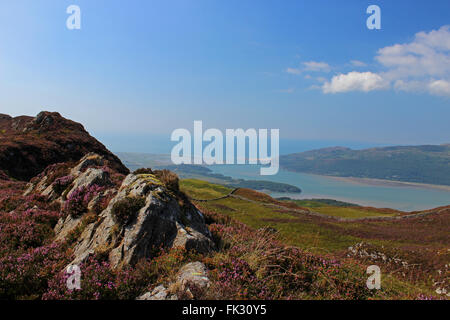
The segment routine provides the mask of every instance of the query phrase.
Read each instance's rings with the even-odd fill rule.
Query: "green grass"
[[[233,189],[220,185],[214,184],[204,181],[192,179],[185,179],[180,181],[180,188],[190,196],[194,198],[201,199],[211,199],[220,197],[229,194]]]
[[[253,228],[269,227],[274,228],[279,232],[280,238],[286,244],[295,246],[315,252],[336,252],[345,250],[356,243],[363,241],[376,245],[388,247],[395,247],[416,244],[416,240],[412,239],[392,238],[388,239],[380,236],[376,233],[367,234],[367,221],[343,222],[315,219],[288,209],[280,209],[231,197],[215,201],[198,203],[201,207],[227,215]],[[182,190],[192,197],[200,199],[213,199],[228,194],[232,189],[200,180],[189,179],[179,181]],[[380,216],[392,216],[397,214],[355,207],[332,207],[328,205],[311,208],[315,212],[346,218],[354,218]],[[380,221],[375,225],[383,229],[387,228],[391,223]],[[375,227],[372,222],[372,229]]]
[[[282,240],[287,244],[296,246],[313,251],[334,251],[346,249],[353,244],[362,240],[355,237],[343,235],[323,226],[318,225],[310,221],[303,219],[297,215],[284,212],[261,205],[233,198],[227,198],[202,205],[212,210],[224,213],[241,222],[254,228],[271,227],[276,229],[280,234]]]
[[[316,201],[310,200],[290,200],[287,202],[292,202],[300,206],[310,208],[314,208],[323,207],[327,205]]]
[[[395,213],[383,213],[376,211],[365,210],[357,208],[349,207],[329,207],[325,206],[323,207],[318,207],[314,208],[314,211],[324,214],[344,218],[362,218],[367,217],[384,216],[382,217],[391,216],[395,216]]]
[[[254,229],[266,227],[274,228],[278,233],[276,238],[285,244],[297,247],[315,254],[328,254],[342,258],[346,256],[348,247],[353,246],[357,243],[364,242],[387,252],[395,252],[395,258],[404,254],[415,263],[424,264],[418,251],[416,256],[411,256],[408,250],[415,248],[421,250],[425,248],[434,251],[442,249],[442,228],[438,228],[435,233],[431,232],[429,237],[423,238],[415,227],[414,223],[410,221],[401,222],[381,221],[338,221],[320,218],[293,211],[288,208],[283,209],[232,197],[208,202],[198,202],[197,204],[201,210],[207,210],[226,215]],[[394,297],[398,299],[405,299],[415,298],[419,292],[429,295],[434,295],[434,290],[426,278],[422,277],[420,281],[416,282],[401,277],[397,269],[393,271],[382,264],[382,289],[375,294],[374,299],[388,299]],[[327,203],[301,202],[303,208],[307,205],[314,211],[329,215],[350,218],[376,216],[391,216],[398,213],[388,211],[384,212],[376,209],[338,206],[334,207]],[[215,198],[228,194],[231,189],[203,181],[189,179],[181,182],[181,189],[189,195],[201,199]],[[254,194],[252,199],[256,200],[260,198],[270,202],[270,198]],[[440,259],[435,258],[433,263],[441,264]],[[422,223],[422,228],[431,228],[426,224]],[[412,236],[408,228],[417,233]],[[370,260],[361,263],[371,264]]]
[[[270,227],[274,228],[279,232],[281,240],[287,244],[292,245],[315,252],[330,252],[344,250],[361,240],[360,238],[339,234],[334,230],[310,221],[300,214],[268,207],[260,204],[234,198],[227,198],[216,201],[201,203],[201,206],[207,209],[225,214],[251,227],[255,228]],[[180,184],[182,190],[192,197],[203,199],[214,198],[227,194],[231,189],[216,185],[207,182],[188,179],[190,180],[182,180]]]

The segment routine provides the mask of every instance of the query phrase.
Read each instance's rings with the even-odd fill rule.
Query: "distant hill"
[[[291,171],[345,177],[371,178],[409,182],[445,185],[450,185],[450,144],[442,145],[398,146],[357,150],[341,147],[333,147],[286,155],[279,158],[281,167]]]
[[[64,118],[58,112],[49,112],[43,111],[35,117],[24,116],[14,117],[0,113],[0,170],[6,173],[11,177],[20,180],[28,180],[41,172],[49,165],[62,162],[77,161],[87,153],[94,152],[105,157],[110,163],[111,167],[121,173],[128,173],[128,170],[115,155],[110,152],[106,147],[88,133],[81,124]]]

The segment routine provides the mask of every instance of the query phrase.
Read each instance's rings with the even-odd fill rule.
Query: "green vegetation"
[[[213,199],[221,197],[226,195],[230,193],[233,189],[220,185],[214,184],[204,181],[192,179],[186,179],[180,181],[180,186],[181,190],[188,194],[190,196],[194,198],[203,199]]]
[[[389,216],[395,216],[399,214],[394,210],[390,210],[386,209],[382,210],[374,208],[366,208],[355,204],[329,199],[314,199],[298,200],[287,198],[282,198],[276,199],[288,203],[293,203],[299,206],[309,208],[316,212],[327,215],[332,216],[343,218],[362,218],[366,217]]]
[[[292,171],[343,177],[352,177],[380,179],[409,182],[445,185],[450,185],[450,145],[427,145],[423,146],[403,146],[355,150],[340,147],[328,148],[281,156],[280,161],[281,167]]]
[[[436,279],[443,279],[441,270],[446,270],[449,256],[448,249],[448,221],[450,210],[422,218],[398,220],[379,220],[337,221],[304,213],[305,209],[333,216],[349,218],[393,216],[404,213],[394,210],[348,206],[338,201],[334,207],[331,200],[301,200],[297,201],[273,199],[268,195],[245,189],[240,189],[233,195],[223,199],[204,202],[193,202],[208,217],[220,218],[221,223],[225,223],[225,217],[249,227],[253,230],[269,232],[275,240],[315,255],[325,255],[339,259],[351,259],[350,264],[364,268],[372,264],[379,265],[383,272],[382,290],[377,292],[373,299],[400,298],[410,298],[426,299],[433,296]],[[180,181],[180,188],[190,196],[202,199],[213,199],[227,194],[230,190],[214,184],[190,179]],[[243,251],[243,259],[252,266],[263,266],[265,261],[258,261],[259,251],[252,255],[250,251]],[[237,236],[226,230],[221,239],[231,238],[236,242]],[[221,252],[212,259],[222,261],[230,252]],[[356,269],[348,272],[344,279],[355,274]],[[361,251],[352,251],[352,248],[361,248]],[[442,283],[446,287],[446,279]],[[251,233],[246,231],[240,234]]]
[[[321,207],[315,208],[315,211],[323,214],[345,218],[361,218],[365,217],[388,216],[395,216],[398,214],[392,213],[381,213],[378,211],[365,210],[357,208],[345,207],[325,207]]]
[[[125,197],[125,198],[114,203],[112,210],[112,213],[118,224],[124,225],[128,224],[135,216],[138,212],[145,204],[145,199],[141,197]]]
[[[292,199],[288,197],[279,197],[281,198],[277,198],[277,200],[290,202],[293,202],[298,205],[304,207],[313,208],[330,206],[337,207],[359,207],[359,205],[351,203],[330,199],[301,199],[303,200]]]
[[[337,251],[344,250],[356,242],[369,240],[364,236],[370,226],[375,227],[373,242],[388,247],[395,246],[406,241],[404,239],[398,242],[390,236],[385,238],[379,235],[394,226],[401,226],[395,222],[375,221],[347,222],[343,223],[332,220],[324,220],[297,212],[291,209],[308,210],[305,205],[299,206],[292,201],[281,202],[271,198],[267,195],[254,192],[259,195],[251,196],[251,192],[243,196],[254,201],[248,201],[234,197],[208,202],[201,202],[197,204],[206,209],[219,212],[254,228],[271,227],[278,231],[282,240],[291,245],[314,251]],[[327,205],[310,207],[310,211],[343,218],[385,217],[397,215],[401,213],[394,210],[358,207],[335,207]],[[232,189],[202,181],[190,179],[180,181],[180,189],[191,197],[199,199],[214,199],[228,194]],[[408,237],[407,243],[416,243],[417,239]],[[269,203],[270,199],[275,206],[265,205]],[[286,206],[277,207],[281,204]]]
[[[231,197],[224,199],[200,204],[209,210],[218,211],[227,215],[245,224],[254,228],[272,227],[278,230],[284,241],[291,245],[299,246],[304,249],[308,249],[315,250],[320,247],[332,251],[345,249],[353,243],[358,242],[360,239],[350,236],[339,234],[334,231],[332,227],[327,227],[314,223],[304,215],[289,210],[289,208],[283,209],[274,208],[260,204]],[[185,193],[194,198],[201,199],[214,199],[228,194],[231,189],[203,181],[190,179],[180,181],[181,188]],[[338,208],[334,211],[332,207],[323,207],[327,212],[326,214],[343,217],[364,217],[378,215],[374,212],[360,211],[355,208]],[[385,215],[378,213],[379,217]]]

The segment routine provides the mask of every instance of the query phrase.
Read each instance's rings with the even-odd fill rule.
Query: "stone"
[[[144,294],[137,298],[137,300],[176,300],[180,298],[183,299],[194,299],[195,297],[191,290],[195,287],[197,290],[194,290],[195,293],[198,289],[203,290],[209,288],[210,284],[210,281],[207,274],[206,266],[200,262],[192,262],[183,266],[177,274],[176,282],[170,284],[168,289],[163,285],[159,285],[152,291]]]
[[[166,298],[168,297],[169,293],[167,289],[162,285],[160,285],[153,290],[154,291],[148,292],[146,293],[136,299],[137,300],[167,300]]]
[[[177,276],[177,281],[181,286],[182,290],[187,289],[191,286],[195,286],[196,288],[203,289],[209,287],[210,283],[207,273],[207,268],[203,263],[199,262],[193,262],[187,264],[180,269]]]

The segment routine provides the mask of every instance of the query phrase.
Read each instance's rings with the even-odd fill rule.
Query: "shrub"
[[[46,182],[49,186],[50,185],[58,178],[63,177],[69,174],[72,163],[69,162],[65,163],[59,163],[50,165],[42,172],[37,176],[30,180],[33,184],[41,180],[46,176],[47,178]]]
[[[89,202],[97,195],[104,190],[104,187],[99,186],[95,184],[89,186],[83,186],[78,188],[71,193],[65,203],[64,209],[66,213],[71,215],[73,217],[77,217],[86,212]]]
[[[277,234],[265,229],[254,230],[241,223],[231,220],[227,225],[219,224],[210,224],[210,230],[221,253],[204,260],[210,272],[213,287],[206,294],[206,299],[351,299],[368,299],[373,293],[365,287],[366,276],[363,268],[357,265],[344,264],[328,256],[317,255],[306,252],[298,248],[287,247],[277,240]]]
[[[153,170],[149,168],[141,168],[136,170],[132,173],[135,175],[142,174],[154,174]]]
[[[109,263],[105,261],[100,261],[92,256],[87,259],[87,261],[79,265],[82,275],[81,279],[80,290],[69,290],[66,285],[68,277],[65,271],[60,272],[55,274],[54,278],[49,281],[48,290],[41,298],[45,300],[91,300],[134,299],[140,295],[151,290],[158,283],[162,283],[174,277],[177,271],[181,266],[190,261],[198,261],[199,257],[192,254],[180,248],[167,251],[161,250],[157,256],[150,260],[141,260],[134,267],[126,266],[121,269],[112,269]]]
[[[171,171],[165,169],[163,170],[156,170],[154,173],[157,178],[170,190],[177,192],[179,191],[179,179],[178,175]]]
[[[145,204],[145,198],[141,197],[126,197],[123,199],[118,201],[113,205],[112,212],[114,218],[115,218],[116,222],[122,225],[126,225],[126,224],[130,223],[137,213]]]
[[[0,211],[10,212],[11,211],[15,210],[23,201],[22,197],[20,196],[13,196],[3,199],[0,200]]]
[[[92,209],[93,212],[98,215],[104,210],[107,208],[111,200],[116,196],[117,192],[115,191],[113,192],[107,192],[107,193],[102,195],[99,200],[95,203]]]
[[[52,185],[52,189],[59,195],[61,195],[66,188],[73,182],[74,178],[71,176],[64,176],[59,178],[58,178],[54,181]]]
[[[28,249],[41,246],[46,242],[54,235],[53,228],[60,216],[58,212],[39,210],[28,210],[24,212],[4,213],[0,213],[0,257],[9,253],[18,253]]]
[[[52,244],[29,250],[25,253],[17,255],[8,255],[0,259],[0,299],[23,299],[38,298],[48,289],[48,282],[55,274],[61,270],[70,262],[70,258],[66,251],[65,247],[59,244],[53,243]]]

